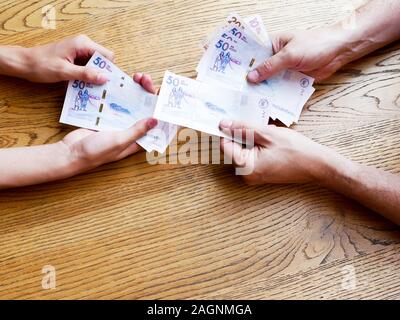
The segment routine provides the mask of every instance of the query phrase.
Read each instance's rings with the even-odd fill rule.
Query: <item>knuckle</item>
[[[235,157],[235,162],[238,167],[245,167],[247,162],[245,157],[244,157],[242,153],[239,154],[239,155]]]
[[[261,70],[260,71],[264,73],[267,73],[271,71],[272,69],[272,64],[270,59],[265,60],[261,66]]]
[[[289,50],[284,50],[282,53],[285,60],[290,64],[294,64],[296,61],[298,56],[295,51]]]
[[[84,68],[82,72],[82,76],[83,80],[88,82],[92,80],[93,80],[94,76],[92,72],[92,71],[87,68]]]
[[[79,43],[83,43],[91,39],[86,35],[84,34],[79,34],[81,35],[77,35],[74,39],[75,42],[81,44]]]

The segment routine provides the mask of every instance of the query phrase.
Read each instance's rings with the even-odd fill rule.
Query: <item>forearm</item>
[[[30,68],[29,63],[29,49],[21,47],[13,46],[0,46],[0,74],[10,76],[24,78],[26,73],[28,73]]]
[[[31,147],[0,149],[0,189],[10,188],[30,185],[48,182],[61,179],[66,178],[78,173],[80,169],[71,156],[68,147],[61,142],[53,144]]]
[[[371,0],[356,10],[354,14],[343,21],[336,24],[333,27],[340,30],[343,42],[342,43],[343,64],[353,61],[394,41],[400,39],[400,1],[396,0]]]
[[[324,186],[335,191],[343,194],[359,202],[365,206],[381,214],[390,220],[400,225],[400,177],[380,170],[355,163],[343,157],[332,151],[327,151],[322,157],[322,164],[317,175],[317,181]]]

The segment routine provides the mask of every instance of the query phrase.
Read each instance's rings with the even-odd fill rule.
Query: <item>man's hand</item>
[[[304,31],[297,31],[272,34],[272,39],[274,55],[248,74],[248,78],[250,82],[258,83],[271,77],[284,70],[289,69],[303,72],[315,78],[317,82],[326,79],[339,69],[346,64],[359,58],[400,38],[400,30],[398,26],[400,15],[400,2],[396,0],[370,0],[364,5],[354,11],[352,15],[332,26]],[[353,20],[354,26],[350,27]]]
[[[253,148],[248,149],[228,139],[221,139],[221,148],[225,153],[225,157],[232,160],[236,166],[245,168],[244,172],[251,172],[243,176],[246,182],[250,184],[279,183],[316,183],[352,198],[400,225],[400,177],[377,169],[360,165],[345,158],[333,150],[318,144],[291,129],[269,126],[263,130],[255,130],[242,123],[223,121],[220,125],[220,130],[232,137],[242,137],[242,141],[249,141],[249,135],[253,135],[255,144]]]
[[[99,52],[107,58],[112,61],[114,60],[114,53],[98,44],[85,35],[80,35],[65,39],[58,42],[36,47],[25,49],[24,52],[25,61],[24,68],[21,72],[21,77],[34,82],[50,83],[69,80],[80,80],[96,84],[103,84],[108,80],[106,75],[95,69],[90,67],[75,65],[76,60],[86,61],[92,56],[95,51]]]
[[[260,65],[248,75],[248,80],[255,83],[263,81],[287,69],[303,72],[313,77],[318,81],[322,81],[330,76],[348,62],[351,52],[345,42],[345,36],[341,27],[327,27],[304,31],[287,32],[271,34],[273,48],[275,55],[270,58]]]
[[[243,147],[239,144],[225,138],[221,139],[221,148],[227,158],[232,159],[234,164],[239,167],[252,168],[252,174],[242,176],[248,184],[279,183],[301,183],[314,182],[318,179],[324,164],[324,154],[330,154],[329,150],[293,130],[270,125],[262,131],[251,128],[242,123],[225,121],[220,122],[221,131],[232,137],[244,137],[243,141],[251,135],[254,137],[254,147],[250,149]]]

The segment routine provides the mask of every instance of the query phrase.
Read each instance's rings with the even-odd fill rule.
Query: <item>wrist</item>
[[[82,172],[88,169],[85,165],[84,161],[78,157],[64,141],[60,141],[54,144],[56,149],[55,153],[56,155],[59,171],[60,176],[57,178],[67,178],[73,176]]]
[[[313,167],[316,169],[312,173],[314,180],[317,184],[321,185],[330,189],[336,190],[336,186],[341,185],[352,185],[352,181],[358,180],[356,178],[359,166],[358,164],[344,157],[331,149],[323,147],[324,150],[319,153],[318,161],[316,161],[317,165]]]
[[[26,78],[26,76],[29,72],[30,68],[30,50],[32,49],[22,47],[14,46],[8,46],[0,48],[0,73],[9,76],[17,77],[22,78]]]
[[[362,28],[352,25],[356,22],[351,21],[352,17],[348,18],[329,27],[328,26],[329,31],[333,33],[337,43],[337,55],[343,67],[346,64],[358,59],[364,56],[374,50],[378,48],[382,45],[377,38],[370,34]]]
[[[358,49],[360,42],[357,38],[353,31],[347,28],[340,23],[338,23],[331,26],[326,27],[325,32],[329,33],[329,37],[332,48],[331,49],[331,53],[334,58],[334,61],[341,67],[352,61],[356,59],[358,54]]]

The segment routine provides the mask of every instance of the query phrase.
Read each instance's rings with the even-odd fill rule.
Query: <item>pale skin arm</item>
[[[347,159],[331,149],[321,145],[290,129],[278,127],[271,125],[261,131],[253,129],[245,124],[227,121],[223,121],[220,125],[221,130],[225,133],[232,136],[244,136],[248,134],[254,134],[254,147],[250,149],[246,148],[228,139],[221,139],[221,147],[228,159],[232,159],[234,164],[239,167],[252,168],[251,173],[243,177],[248,184],[281,183],[316,183],[352,198],[396,223],[400,226],[400,177],[377,169],[358,164]]]
[[[380,213],[388,219],[400,225],[400,177],[396,175],[374,168],[361,165],[350,161],[342,157],[338,156],[335,158],[326,160],[324,171],[321,171],[318,178],[318,182],[324,186],[353,199],[368,207],[376,212]]]
[[[112,51],[98,44],[85,35],[76,36],[64,39],[58,42],[30,48],[14,46],[0,46],[0,74],[10,76],[17,77],[36,82],[49,83],[71,80],[81,80],[96,84],[102,84],[108,80],[104,74],[93,68],[81,66],[75,64],[76,60],[86,60],[90,58],[96,50],[112,61],[114,60],[114,55]]]
[[[77,130],[66,136],[62,141],[52,144],[32,147],[28,147],[5,149],[0,149],[0,189],[24,186],[43,183],[57,180],[67,178],[99,166],[105,163],[117,161],[122,159],[140,150],[140,147],[136,144],[136,140],[142,137],[145,133],[156,125],[157,121],[153,119],[147,119],[139,122],[129,129],[121,132],[95,132],[83,129]]]
[[[117,132],[96,132],[84,129],[78,129],[65,136],[62,141],[52,144],[32,147],[10,148],[0,149],[0,189],[19,187],[48,182],[66,178],[94,168],[106,163],[117,161],[127,157],[142,149],[135,141],[147,133],[147,131],[153,128],[157,125],[157,120],[153,119],[146,119],[138,122],[133,126],[125,131]],[[141,84],[148,92],[156,93],[150,76],[141,74],[135,74],[134,79],[137,83]]]
[[[371,52],[392,42],[400,39],[400,0],[371,0],[356,10],[353,16],[333,25],[309,30],[299,30],[272,34],[271,38],[275,55],[264,62],[248,75],[248,80],[256,83],[265,80],[282,71],[288,69],[300,71],[314,77],[318,81],[324,80],[348,63],[364,56]],[[350,20],[354,21],[354,29]]]
[[[75,130],[69,134],[60,142],[41,146],[18,148],[0,149],[0,189],[24,186],[52,181],[69,177],[91,169],[106,163],[120,160],[140,150],[139,145],[135,142],[158,123],[154,118],[140,121],[130,128],[121,132],[96,132],[84,129]],[[26,48],[14,46],[0,46],[0,74],[17,77],[36,82],[50,83],[69,80],[81,80],[95,84],[104,84],[108,79],[96,69],[74,64],[77,59],[88,60],[96,50],[110,60],[114,60],[114,55],[112,51],[96,43],[84,35],[62,39],[58,42],[31,48]],[[156,93],[149,75],[135,74],[134,80],[150,92]]]
[[[221,144],[222,149],[233,157],[239,166],[246,162],[249,155],[255,159],[255,172],[244,178],[250,183],[302,183],[306,182],[317,183],[354,199],[400,225],[400,177],[377,169],[368,167],[352,162],[330,149],[320,145],[291,130],[269,126],[265,132],[259,134],[258,145],[249,151],[230,141],[223,140]],[[273,46],[275,55],[260,65],[248,75],[248,81],[260,82],[286,69],[290,69],[304,72],[320,81],[326,79],[346,64],[363,56],[400,38],[400,0],[371,0],[360,8],[347,20],[330,26],[304,31],[285,32],[272,35]],[[234,123],[232,127],[226,124],[220,127],[226,130],[242,126]],[[351,28],[351,19],[355,19],[355,28]]]

